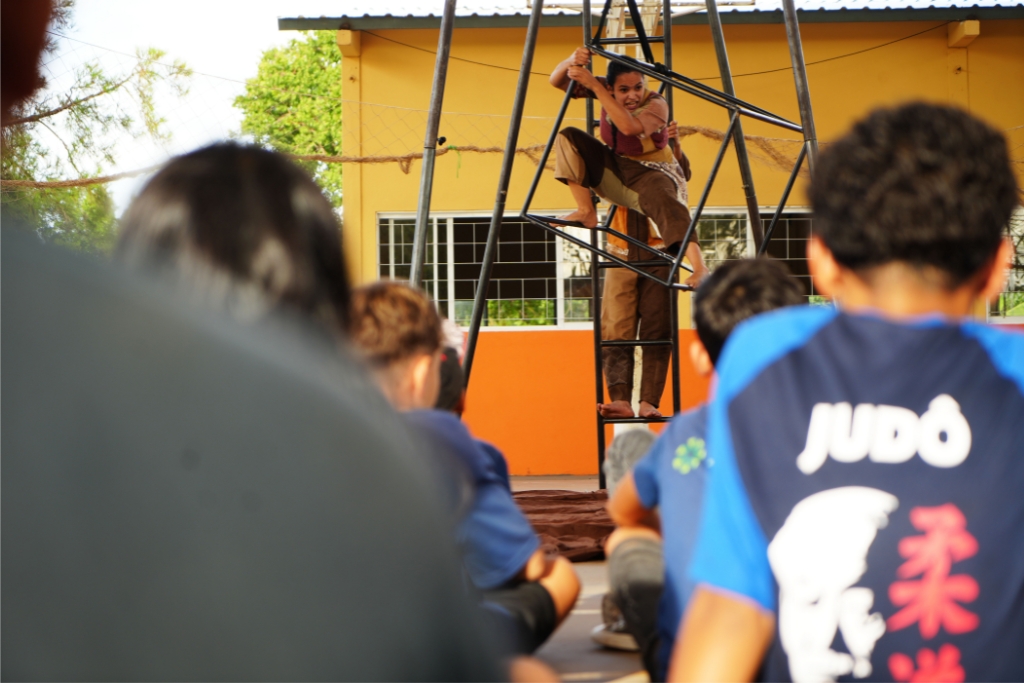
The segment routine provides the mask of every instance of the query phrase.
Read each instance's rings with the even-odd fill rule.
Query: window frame
[[[540,331],[593,330],[593,321],[567,321],[565,308],[568,277],[563,273],[573,261],[563,260],[565,239],[555,235],[555,249],[559,259],[556,263],[556,322],[552,325],[482,325],[482,330],[507,332]],[[492,215],[481,211],[460,210],[431,212],[430,219],[433,236],[433,254],[427,254],[428,260],[433,256],[433,263],[437,263],[438,235],[443,228],[447,247],[447,287],[448,295],[444,300],[450,315],[454,316],[455,307],[454,238],[454,218],[469,218],[490,221]],[[375,270],[380,278],[381,225],[385,221],[389,221],[389,277],[395,278],[395,258],[394,221],[415,221],[416,213],[405,211],[382,211],[375,214],[374,230],[375,248]],[[756,252],[746,206],[718,206],[705,208],[701,219],[719,216],[742,216],[746,226],[746,248],[745,257],[753,257]],[[789,206],[782,215],[811,215],[810,206]],[[522,218],[517,212],[505,212],[503,220],[520,222]],[[774,215],[775,207],[761,206],[762,217]],[[427,292],[438,301],[438,279],[433,281],[433,291]],[[569,213],[573,209],[551,210],[554,215]],[[599,213],[603,215],[604,208],[599,206]],[[765,229],[770,221],[769,217],[764,223]]]
[[[565,320],[565,285],[568,278],[563,277],[563,264],[573,263],[564,259],[563,238],[555,235],[555,249],[558,259],[555,263],[556,295],[555,299],[556,321],[554,325],[482,325],[481,330],[502,332],[588,330],[593,330],[593,321],[574,322]],[[430,217],[434,240],[433,244],[434,254],[427,254],[428,262],[431,255],[436,265],[438,245],[437,237],[443,221],[448,250],[447,269],[448,296],[444,299],[449,313],[454,316],[455,301],[454,251],[453,247],[454,231],[454,218],[470,218],[490,222],[492,214],[479,211],[462,210],[431,212]],[[387,211],[376,213],[374,222],[375,256],[375,272],[381,277],[380,251],[381,247],[381,226],[384,221],[389,221],[389,265],[389,277],[395,278],[395,257],[394,220],[415,220],[416,212]],[[502,220],[520,222],[522,218],[518,212],[505,212]],[[435,278],[432,291],[427,292],[438,301],[438,282]],[[572,208],[551,211],[556,215],[571,213]]]

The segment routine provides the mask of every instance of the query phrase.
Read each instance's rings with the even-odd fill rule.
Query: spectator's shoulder
[[[802,346],[820,330],[838,317],[838,312],[833,306],[793,306],[754,316],[737,326],[728,339],[716,367],[718,378],[716,396],[732,397],[766,368],[788,353]]]
[[[999,373],[1014,382],[1019,389],[1024,393],[1024,332],[1015,330],[1011,331],[1000,329],[996,326],[973,322],[965,322],[961,328],[965,336],[976,340],[986,352],[990,360]]]
[[[489,458],[479,443],[471,435],[466,427],[458,417],[446,411],[430,409],[410,411],[404,414],[407,421],[415,430],[439,446],[469,469],[474,480],[478,481],[485,477],[489,469]]]

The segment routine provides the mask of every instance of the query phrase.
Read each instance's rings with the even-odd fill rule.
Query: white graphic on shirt
[[[950,395],[942,394],[932,400],[927,411],[921,416],[906,408],[886,405],[860,404],[853,408],[850,403],[818,403],[813,407],[804,450],[797,457],[796,466],[805,474],[814,474],[830,455],[837,462],[854,463],[868,456],[872,462],[895,464],[909,461],[917,452],[928,465],[945,468],[958,466],[968,457],[972,441],[971,429],[958,404]]]
[[[768,547],[768,557],[779,588],[779,633],[782,646],[788,657],[790,673],[796,683],[831,681],[847,673],[862,679],[872,673],[870,658],[875,644],[885,631],[885,621],[879,613],[870,613],[874,598],[873,590],[853,586],[867,570],[866,557],[879,529],[888,525],[888,515],[898,507],[898,498],[886,492],[866,487],[844,487],[816,493],[796,504]],[[835,651],[830,648],[838,629],[850,654]]]

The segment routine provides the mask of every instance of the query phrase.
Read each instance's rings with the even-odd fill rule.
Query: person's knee
[[[570,561],[560,555],[552,563],[547,575],[541,578],[539,582],[550,594],[555,605],[558,622],[560,623],[568,616],[577,600],[582,585]]]
[[[645,527],[630,527],[626,528],[618,528],[610,534],[605,543],[605,553],[606,557],[610,558],[618,547],[626,540],[640,538],[647,539],[659,543],[661,542],[661,537],[655,530]]]
[[[630,587],[645,585],[657,586],[659,590],[664,581],[664,557],[660,536],[651,529],[620,529],[624,533],[619,534],[610,550],[606,547],[610,588],[615,592]]]

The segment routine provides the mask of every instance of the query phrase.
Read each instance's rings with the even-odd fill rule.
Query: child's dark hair
[[[707,351],[713,364],[716,364],[724,344],[736,325],[755,315],[787,306],[798,305],[805,302],[802,286],[790,273],[783,263],[765,258],[758,258],[724,262],[698,288],[694,297],[694,318],[697,335]]]
[[[948,277],[947,287],[953,288],[966,282],[993,257],[1019,197],[1003,135],[964,111],[946,106],[915,103],[896,108],[876,110],[821,154],[808,192],[814,212],[814,228],[840,264],[857,271],[896,261],[938,269]]]
[[[609,87],[613,87],[618,77],[623,74],[628,73],[640,73],[637,69],[629,65],[614,61],[610,61],[608,65],[606,76],[606,81]]]

